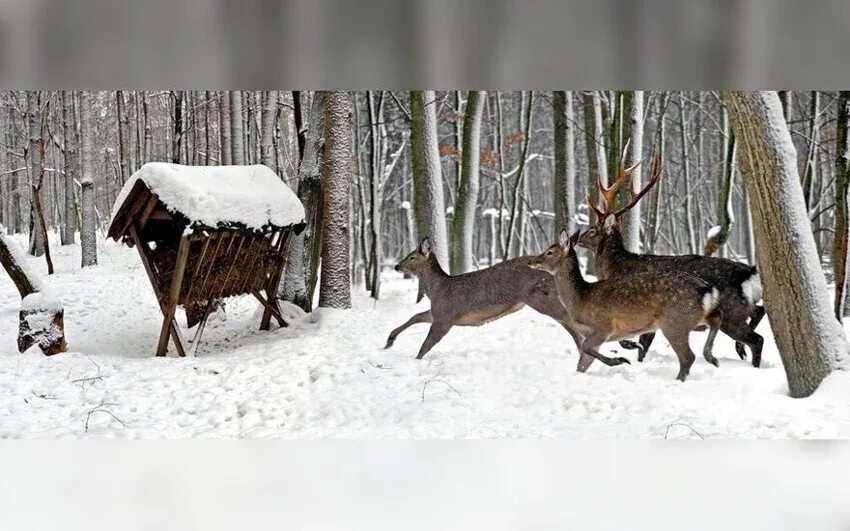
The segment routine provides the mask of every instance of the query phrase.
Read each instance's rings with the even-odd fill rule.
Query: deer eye
[[[547,256],[551,256],[553,253],[552,249],[548,250],[546,254]]]

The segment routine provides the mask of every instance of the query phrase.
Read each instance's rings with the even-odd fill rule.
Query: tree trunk
[[[349,93],[342,91],[329,92],[325,100],[324,116],[325,156],[323,162],[324,191],[321,269],[321,280],[319,298],[319,307],[342,308],[351,308],[349,253],[349,216],[351,133],[351,109]]]
[[[149,110],[148,95],[144,91],[141,93],[144,122],[144,147],[143,152],[144,162],[148,162],[152,160],[153,146],[153,137],[151,119]]]
[[[834,309],[836,317],[839,321],[843,319],[846,295],[848,252],[848,189],[850,185],[850,143],[848,143],[848,122],[850,122],[850,91],[841,91],[838,100],[838,109],[835,172],[835,230],[832,260],[833,264],[835,288],[835,300]]]
[[[243,116],[242,95],[241,91],[229,91],[230,103],[230,127],[232,151],[231,156],[233,165],[245,165],[244,150],[244,139]]]
[[[62,91],[63,111],[62,115],[64,144],[64,188],[65,192],[64,211],[64,221],[62,233],[62,245],[70,245],[75,243],[76,221],[75,181],[77,152],[75,127],[75,115],[71,97],[72,93],[68,91]]]
[[[660,227],[658,222],[659,218],[660,201],[665,184],[668,179],[663,179],[654,186],[650,193],[649,212],[646,218],[646,222],[643,241],[645,252],[651,254],[655,253],[655,248]],[[666,122],[665,118],[669,94],[665,92],[661,97],[656,99],[657,119],[657,134],[655,145],[659,152],[660,160],[665,160],[666,126]]]
[[[294,238],[290,247],[288,263],[282,294],[283,299],[297,305],[307,312],[311,311],[317,278],[318,265],[322,246],[321,228],[322,224],[322,185],[321,164],[324,148],[324,104],[327,92],[316,90],[309,112],[305,141],[305,150],[298,169],[298,196],[305,209],[306,228],[302,233]]]
[[[42,151],[39,147],[41,140],[41,114],[39,110],[38,91],[27,91],[26,95],[27,107],[27,121],[28,141],[26,151],[26,162],[30,191],[29,254],[36,256],[41,256],[45,253],[43,226],[43,213],[40,208],[41,202],[41,194],[44,164]]]
[[[643,130],[644,122],[643,117],[644,107],[643,91],[633,91],[626,94],[623,112],[624,126],[623,136],[629,138],[629,148],[628,159],[625,163],[626,167],[631,167],[641,162],[643,151]],[[619,218],[619,222],[626,248],[633,252],[640,252],[641,205],[640,201]],[[641,163],[632,173],[631,188],[634,193],[638,192],[642,185],[641,175],[646,164]],[[624,187],[618,195],[619,204],[626,204],[629,199],[629,192],[628,187]]]
[[[574,181],[575,175],[575,152],[573,102],[573,93],[568,91],[555,91],[553,95],[554,101],[553,137],[554,141],[554,184],[553,189],[554,221],[554,231],[553,238],[564,228],[571,234],[575,227],[575,214],[574,210],[576,206]]]
[[[171,95],[174,107],[172,119],[172,123],[173,129],[171,150],[172,162],[176,164],[181,164],[182,144],[184,131],[183,120],[183,101],[184,95],[183,91],[173,91]]]
[[[474,270],[473,240],[480,183],[480,137],[483,107],[486,91],[469,91],[463,121],[461,164],[457,195],[452,222],[451,263],[451,273],[455,275]]]
[[[684,212],[687,231],[688,243],[688,251],[691,255],[696,253],[697,246],[692,213],[692,197],[691,178],[689,160],[689,146],[687,136],[687,125],[684,108],[685,104],[684,98],[684,94],[680,92],[679,99],[680,131],[681,146],[682,150],[683,178],[685,198],[684,203]]]
[[[527,198],[526,188],[525,167],[531,138],[534,97],[534,92],[530,90],[525,108],[520,104],[520,127],[523,133],[523,142],[518,163],[517,177],[513,191],[513,199],[509,232],[506,248],[509,252],[511,257],[516,257],[522,254],[524,247],[526,209],[523,200]]]
[[[219,129],[219,140],[220,164],[225,165],[229,165],[233,164],[232,159],[232,151],[231,136],[229,94],[227,91],[221,91],[218,93]]]
[[[81,184],[82,188],[81,199],[82,220],[81,227],[81,263],[82,267],[97,265],[96,228],[95,195],[93,178],[94,168],[92,137],[93,127],[91,102],[88,93],[81,91],[80,98],[81,134],[80,138],[81,164]]]
[[[441,266],[445,268],[449,264],[444,200],[437,132],[436,95],[434,91],[410,91],[411,129],[411,144],[413,171],[413,205],[417,226],[417,239],[421,240],[429,236],[432,244],[432,250]]]
[[[278,100],[278,91],[268,91],[262,113],[261,163],[271,168],[275,167],[277,157],[274,144],[274,134],[277,120]]]
[[[731,131],[726,131],[727,137],[725,159],[722,170],[723,174],[720,181],[721,185],[718,196],[718,208],[719,224],[713,228],[705,244],[703,254],[711,257],[727,243],[734,218],[731,201],[731,195],[735,170],[736,153],[736,143],[734,135]]]
[[[384,93],[382,92],[377,102],[374,101],[374,91],[367,91],[367,100],[371,134],[370,138],[372,166],[371,164],[369,183],[370,187],[369,218],[370,238],[368,284],[373,298],[378,299],[380,295],[380,271],[383,252],[381,238],[381,212],[382,202],[381,193],[383,166],[385,151],[385,140],[382,134],[383,128],[382,124],[384,115],[383,111]]]
[[[129,175],[128,172],[128,158],[127,141],[129,133],[127,119],[127,113],[123,94],[120,90],[116,92],[116,108],[117,122],[118,144],[119,174],[119,179],[122,187]]]
[[[847,364],[848,344],[841,326],[832,316],[826,282],[819,264],[814,238],[811,232],[797,167],[796,154],[789,132],[785,124],[779,99],[775,92],[754,92],[737,91],[722,93],[729,112],[733,130],[739,144],[739,160],[750,196],[760,272],[764,290],[764,301],[779,352],[783,362],[792,397],[804,397],[813,393],[830,371]]]

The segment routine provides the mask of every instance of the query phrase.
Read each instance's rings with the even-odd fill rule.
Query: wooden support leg
[[[172,330],[175,326],[174,319],[189,250],[189,238],[186,236],[182,236],[178,250],[177,260],[170,287],[168,296],[165,303],[164,317],[157,349],[157,356],[165,356],[167,351],[168,340]],[[176,337],[176,328],[173,333]],[[174,342],[179,343],[179,339]],[[182,345],[178,350],[182,350]]]
[[[264,307],[264,317],[261,323],[260,330],[268,330],[270,326],[270,319],[273,315],[277,321],[280,327],[286,327],[289,325],[282,316],[276,301],[276,298],[272,297],[267,300],[258,290],[253,290],[252,293]],[[269,314],[269,320],[265,319],[265,314]]]

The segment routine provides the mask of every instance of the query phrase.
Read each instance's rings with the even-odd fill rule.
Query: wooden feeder
[[[180,356],[185,356],[186,352],[175,317],[177,306],[182,305],[186,311],[188,328],[198,326],[190,354],[194,354],[206,322],[217,301],[237,295],[252,294],[265,307],[259,329],[268,330],[273,316],[281,327],[288,326],[279,309],[275,295],[283,273],[287,251],[293,233],[298,234],[305,228],[303,206],[292,191],[270,168],[261,165],[197,167],[163,163],[148,163],[138,170],[125,185],[115,203],[108,236],[137,249],[163,315],[163,319],[156,355],[165,357],[170,336]]]

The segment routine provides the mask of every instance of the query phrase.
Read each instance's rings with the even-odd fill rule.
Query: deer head
[[[417,248],[395,266],[395,270],[410,274],[418,277],[427,266],[432,253],[432,245],[429,237],[425,237]]]
[[[541,254],[533,258],[528,262],[528,266],[533,269],[542,270],[554,275],[558,270],[569,262],[568,258],[570,253],[574,252],[574,248],[579,239],[579,231],[576,231],[572,236],[568,236],[566,230],[561,230],[557,241]]]
[[[618,177],[608,188],[601,183],[601,177],[597,176],[597,184],[602,201],[601,209],[587,196],[587,203],[597,217],[597,222],[584,233],[578,241],[578,245],[586,248],[597,249],[600,243],[618,229],[617,219],[636,205],[647,192],[654,186],[661,176],[661,157],[658,149],[654,149],[652,173],[651,179],[637,194],[631,186],[633,171],[640,165],[641,161],[629,168],[624,167],[629,146],[627,142],[622,154]],[[628,185],[629,195],[628,203],[615,210],[617,194],[624,185]]]

